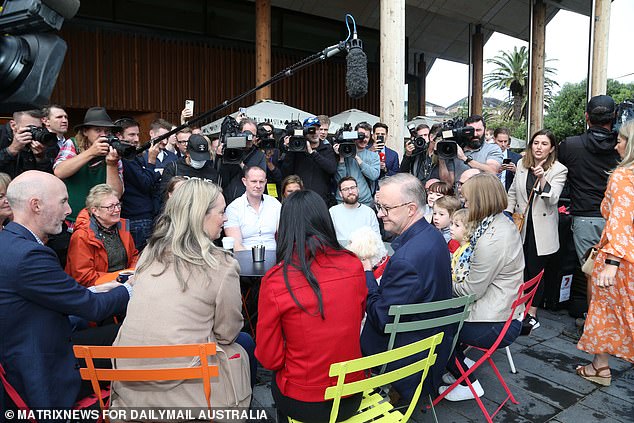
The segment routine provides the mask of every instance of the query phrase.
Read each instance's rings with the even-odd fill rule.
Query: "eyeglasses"
[[[412,203],[412,201],[408,202],[393,206],[386,206],[376,202],[376,206],[379,212],[383,212],[382,213],[387,216],[389,215],[389,211],[404,206],[408,205]]]
[[[188,140],[185,140],[181,141],[177,141],[178,144],[187,144],[188,142]]]
[[[111,205],[105,206],[99,206],[99,208],[105,209],[109,212],[111,213],[118,209],[119,210],[121,210],[121,203],[116,203]]]
[[[344,188],[340,188],[340,191],[345,193],[346,192],[352,191],[356,191],[358,187],[355,185],[356,186],[352,186]]]

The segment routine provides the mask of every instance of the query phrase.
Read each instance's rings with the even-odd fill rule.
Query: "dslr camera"
[[[416,155],[422,153],[426,148],[427,144],[427,140],[423,137],[417,135],[416,124],[410,123],[407,127],[410,133],[411,137],[410,141],[415,147],[414,151],[411,155]]]
[[[339,145],[339,155],[345,158],[352,157],[356,156],[356,141],[361,140],[365,138],[364,134],[357,131],[352,131],[352,124],[346,123],[337,132],[334,141],[334,143]]]
[[[239,132],[239,124],[232,116],[226,116],[221,125],[221,141],[223,145],[223,162],[227,164],[238,164],[242,162],[246,155],[248,142],[254,140],[254,135],[249,131]]]
[[[454,159],[457,155],[457,146],[464,148],[467,143],[473,138],[475,131],[474,127],[464,125],[464,121],[460,117],[443,122],[442,130],[439,135],[440,139],[437,144],[436,149],[439,159],[448,160]]]
[[[132,160],[136,156],[137,152],[136,146],[122,141],[114,135],[110,134],[105,135],[107,140],[106,142],[117,152],[120,158],[128,160]]]
[[[45,128],[32,125],[29,125],[28,128],[30,133],[33,140],[39,142],[45,147],[49,147],[55,144],[58,140],[56,135]]]

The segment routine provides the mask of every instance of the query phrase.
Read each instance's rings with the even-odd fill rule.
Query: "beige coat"
[[[182,292],[172,266],[159,276],[163,266],[154,263],[141,274],[136,275],[133,295],[129,302],[126,316],[114,344],[128,346],[216,342],[227,356],[211,357],[210,364],[217,364],[220,357],[220,380],[212,378],[211,407],[248,406],[251,394],[248,356],[242,347],[234,342],[243,325],[239,276],[239,266],[236,260],[222,250],[213,253],[220,263],[216,268],[192,268],[187,290]],[[186,381],[148,382],[115,382],[113,386],[113,408],[120,407],[207,407],[202,383],[199,379]],[[157,360],[117,360],[115,368],[174,367],[198,364],[187,358]],[[240,354],[240,359],[226,360],[236,355]]]
[[[502,213],[494,217],[493,221],[477,242],[472,255],[468,278],[463,283],[453,283],[453,291],[456,296],[475,294],[477,299],[471,306],[471,313],[467,320],[473,322],[503,322],[508,319],[513,301],[517,298],[518,290],[523,281],[524,257],[520,236],[514,223]],[[525,307],[518,307],[514,316],[516,319],[521,317]]]
[[[533,227],[538,255],[541,256],[556,253],[559,249],[558,224],[559,220],[558,205],[559,198],[565,184],[568,169],[556,160],[551,167],[543,174],[550,187],[549,192],[535,191],[532,202],[532,215]],[[523,164],[523,159],[517,163],[517,171],[512,185],[508,193],[508,204],[507,211],[523,213],[526,208],[528,201],[526,186],[529,171]],[[523,243],[526,235],[526,223],[522,229],[521,237]]]

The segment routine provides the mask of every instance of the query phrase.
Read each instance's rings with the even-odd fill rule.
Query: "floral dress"
[[[602,214],[606,219],[606,224],[602,235],[601,244],[605,244],[597,255],[592,276],[593,282],[605,267],[605,260],[608,253],[618,258],[620,262],[613,287],[601,288],[592,283],[592,298],[582,336],[577,347],[591,354],[606,353],[634,362],[634,196],[634,165],[626,168],[617,168],[610,177],[601,207]]]

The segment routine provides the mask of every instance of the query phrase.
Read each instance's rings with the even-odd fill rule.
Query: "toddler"
[[[470,240],[472,228],[468,220],[468,209],[463,208],[455,211],[451,216],[450,227],[450,234],[452,239],[459,243],[459,247],[452,255],[452,279],[454,283],[460,283],[464,281],[468,275],[469,269],[470,259],[472,251]]]
[[[432,222],[433,212],[433,207],[436,201],[441,198],[445,196],[453,196],[454,192],[452,186],[446,182],[438,181],[431,184],[427,190],[426,188],[427,199],[427,203],[425,209],[424,215],[427,221],[430,223]]]
[[[444,196],[435,201],[433,209],[433,223],[436,228],[440,230],[448,245],[450,252],[453,252],[460,246],[456,241],[452,242],[450,234],[450,218],[453,213],[460,208],[460,201],[456,198],[452,196]]]

